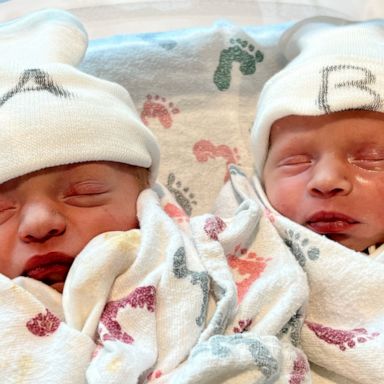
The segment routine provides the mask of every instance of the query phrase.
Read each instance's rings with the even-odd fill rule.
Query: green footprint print
[[[236,39],[230,39],[231,46],[221,52],[218,66],[214,74],[214,78],[213,80],[218,89],[222,91],[226,90],[230,87],[232,66],[234,62],[240,62],[240,70],[243,75],[250,75],[255,73],[256,69],[256,63],[263,61],[264,57],[263,53],[258,50],[255,52],[255,47],[247,41],[238,38]]]

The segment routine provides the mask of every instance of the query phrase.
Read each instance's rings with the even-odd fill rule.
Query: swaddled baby
[[[204,294],[200,286],[192,286],[188,279],[178,279],[172,272],[172,263],[166,262],[187,240],[163,209],[166,191],[158,187],[158,194],[148,188],[154,185],[159,164],[159,148],[155,137],[141,121],[128,92],[120,85],[91,76],[76,69],[87,48],[87,34],[77,19],[67,12],[47,9],[0,26],[0,47],[5,53],[0,60],[0,243],[0,304],[1,348],[9,352],[0,357],[1,381],[32,383],[58,382],[62,383],[121,382],[127,374],[135,383],[143,372],[149,373],[156,363],[173,356],[166,368],[170,370],[183,360],[200,333],[200,327],[196,325],[192,333],[188,318],[181,324],[188,327],[190,339],[177,349],[166,349],[160,360],[156,351],[166,345],[172,345],[170,332],[164,331],[159,341],[155,330],[173,322],[157,316],[156,308],[166,313],[164,298],[176,305],[181,302],[186,292],[197,301],[187,309],[199,315]],[[192,247],[184,252],[185,262],[197,257]],[[167,280],[165,263],[169,264],[170,284]],[[108,367],[112,359],[116,364],[112,372]]]
[[[88,36],[76,19],[65,13],[51,12],[52,18],[50,23],[49,12],[42,12],[4,26],[0,31],[0,45],[5,46],[12,39],[11,50],[1,61],[0,141],[2,154],[0,162],[0,273],[11,278],[26,276],[44,282],[62,292],[68,271],[74,259],[92,238],[103,232],[138,228],[136,207],[139,193],[155,180],[159,161],[159,149],[155,138],[140,120],[127,91],[120,86],[88,75],[75,68],[84,55]]]
[[[384,346],[382,322],[384,318],[382,301],[384,281],[383,251],[384,225],[381,199],[384,191],[384,107],[383,100],[384,80],[382,47],[384,42],[384,20],[358,22],[322,17],[302,21],[287,30],[280,40],[280,47],[287,60],[287,65],[266,83],[261,93],[251,134],[255,171],[251,187],[237,169],[232,168],[232,182],[230,189],[236,205],[250,199],[258,204],[265,220],[269,221],[270,237],[277,232],[281,240],[259,240],[270,249],[265,255],[274,254],[279,241],[290,250],[307,274],[310,291],[308,305],[301,334],[303,349],[311,363],[312,379],[314,383],[376,383],[384,381],[384,375],[380,356]]]

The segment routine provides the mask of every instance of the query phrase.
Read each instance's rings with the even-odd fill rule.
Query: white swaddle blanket
[[[258,180],[254,178],[254,185],[258,195],[238,169],[231,167],[231,180],[217,201],[217,213],[230,206],[241,205],[244,200],[251,198],[264,209],[259,223],[267,217],[269,222],[266,231],[271,237],[266,237],[262,246],[269,248],[272,254],[285,243],[285,249],[289,249],[307,274],[310,291],[309,302],[301,335],[302,347],[311,364],[313,383],[356,383],[371,384],[384,382],[384,365],[382,357],[384,352],[384,308],[383,303],[384,291],[384,269],[382,253],[380,249],[371,256],[356,252],[309,230],[289,220],[272,209],[264,193]],[[280,241],[273,242],[269,240],[278,232]]]
[[[250,239],[260,225],[259,236],[265,236],[263,223],[258,224],[260,213],[256,205],[245,206],[232,223],[225,223],[216,216],[199,216],[191,223],[164,188],[157,186],[156,191],[146,190],[139,196],[138,209],[141,229],[124,232],[108,232],[93,239],[76,258],[67,278],[62,295],[40,282],[21,276],[13,280],[0,276],[0,371],[0,381],[8,383],[150,383],[308,383],[308,363],[303,353],[292,344],[297,343],[301,308],[307,296],[305,275],[290,253],[282,245],[279,253],[266,255],[254,248]],[[192,230],[195,240],[188,234]]]

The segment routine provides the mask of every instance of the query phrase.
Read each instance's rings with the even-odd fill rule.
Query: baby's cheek
[[[138,228],[138,222],[136,210],[133,206],[122,205],[120,208],[116,209],[109,210],[108,215],[105,215],[105,222],[104,220],[105,225],[111,227],[107,230],[111,230],[126,231],[132,229]]]
[[[266,185],[265,190],[268,199],[273,208],[278,212],[284,216],[288,218],[297,222],[301,212],[298,212],[300,204],[299,199],[299,194],[293,191],[286,186],[275,184],[276,185],[270,184],[272,185]]]
[[[6,276],[11,279],[21,275],[24,268],[25,261],[27,256],[22,242],[18,241],[17,230],[15,227],[11,226],[11,228],[1,228],[0,233],[0,273]]]
[[[281,214],[286,217],[293,220],[295,217],[295,212],[293,212],[292,206],[288,203],[283,201],[277,200],[279,201],[272,201],[274,200],[270,201],[271,204],[274,209]]]

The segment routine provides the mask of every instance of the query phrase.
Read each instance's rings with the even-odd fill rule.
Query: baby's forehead
[[[384,113],[375,111],[361,110],[348,110],[315,116],[297,115],[288,115],[278,119],[271,126],[269,142],[272,142],[279,136],[283,135],[281,134],[297,133],[301,131],[305,132],[307,130],[315,131],[326,125],[331,125],[334,123],[343,122],[347,125],[353,125],[368,126],[365,124],[380,124],[384,124]]]
[[[322,116],[313,116],[293,115],[289,115],[281,118],[275,121],[272,125],[270,130],[269,143],[270,145],[278,139],[289,138],[293,135],[301,134],[305,133],[309,131],[315,131],[318,127],[322,126],[326,123],[326,119]]]
[[[44,168],[21,176],[25,178],[30,178],[36,176],[46,174],[54,174],[61,175],[59,174],[78,173],[96,172],[106,169],[114,168],[119,169],[118,163],[113,162],[109,161],[88,161],[84,162],[78,162],[66,164],[59,165],[51,167]]]
[[[69,178],[78,177],[109,177],[113,173],[132,172],[136,167],[132,165],[109,161],[88,161],[86,162],[82,162],[66,164],[45,168],[25,174],[16,178],[8,180],[0,185],[1,190],[10,190],[27,181],[44,177],[49,177],[53,180],[69,180]]]

